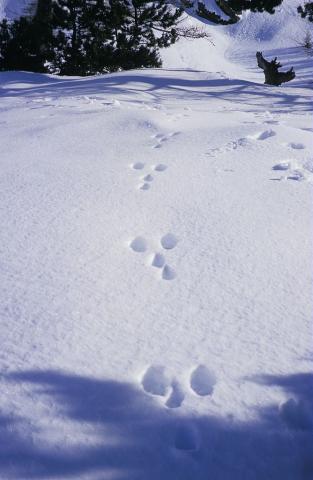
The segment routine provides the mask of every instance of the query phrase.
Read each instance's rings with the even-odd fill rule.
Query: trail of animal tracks
[[[308,63],[299,64],[297,80],[281,88],[264,87],[261,72],[246,65],[253,52],[241,60],[239,51],[228,75],[229,54],[222,71],[185,70],[177,68],[126,72],[92,78],[61,78],[23,73],[1,73],[0,282],[1,334],[1,424],[0,478],[148,479],[285,479],[295,480],[311,478],[313,468],[310,441],[312,425],[312,243],[312,182],[313,176],[310,92],[306,78]]]

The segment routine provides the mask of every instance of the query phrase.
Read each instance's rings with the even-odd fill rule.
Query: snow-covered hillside
[[[0,480],[18,479],[237,480],[307,480],[313,478],[312,443],[313,416],[312,329],[312,192],[313,170],[312,143],[312,63],[304,51],[285,36],[287,23],[296,21],[285,8],[280,22],[273,20],[274,34],[255,42],[263,28],[263,16],[246,16],[234,27],[207,27],[215,46],[204,40],[178,44],[163,52],[164,68],[125,72],[89,78],[66,78],[11,71],[0,74],[1,115],[0,240],[0,309],[1,369]],[[269,58],[276,54],[285,66],[295,66],[297,79],[281,87],[263,86],[263,72],[255,66],[256,46]],[[303,23],[299,23],[297,34],[301,35]]]
[[[36,0],[0,0],[0,19],[5,18],[12,19],[17,18],[30,12],[34,10],[36,4]]]
[[[193,68],[203,70],[221,69],[225,67],[228,74],[238,75],[238,61],[233,70],[229,62],[225,64],[225,56],[231,63],[235,55],[241,54],[241,62],[250,64],[251,58],[246,58],[247,51],[254,53],[261,48],[265,54],[271,54],[273,50],[281,48],[283,49],[297,47],[302,44],[307,31],[313,36],[313,27],[307,20],[300,18],[296,7],[304,2],[300,0],[284,0],[274,15],[267,13],[252,13],[248,11],[244,12],[241,19],[237,24],[225,26],[213,26],[206,22],[208,31],[211,35],[211,40],[215,46],[214,49],[207,39],[201,39],[196,41],[182,40],[170,48],[162,51],[163,67]],[[206,23],[185,14],[184,19],[185,25],[196,25],[201,28]],[[222,13],[214,7],[215,0],[206,0],[207,8],[220,14]],[[242,79],[246,77],[247,73],[245,68]]]

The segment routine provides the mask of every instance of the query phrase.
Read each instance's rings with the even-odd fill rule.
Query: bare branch
[[[211,35],[202,28],[195,27],[195,26],[188,27],[184,26],[186,27],[173,27],[172,31],[174,31],[176,35],[180,37],[185,38],[192,40],[202,38],[206,38],[214,47],[215,45],[211,39]],[[171,33],[171,31],[172,30],[164,29],[154,26],[153,25],[153,29],[160,32],[165,33]]]
[[[206,32],[204,28],[201,28],[193,26],[188,27],[184,26],[186,27],[182,27],[176,28],[176,32],[178,36],[185,38],[192,39],[206,38],[213,46],[215,46],[211,38],[211,35],[207,32]]]

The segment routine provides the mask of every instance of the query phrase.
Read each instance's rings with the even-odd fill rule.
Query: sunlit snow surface
[[[277,56],[287,68],[294,64],[297,79],[281,87],[263,86],[263,74],[255,65],[255,44],[236,39],[213,27],[215,45],[194,43],[193,64],[187,62],[178,43],[168,54],[164,69],[133,71],[91,78],[64,78],[17,72],[0,73],[0,137],[1,143],[0,216],[1,419],[0,479],[25,479],[238,480],[288,480],[311,479],[313,474],[312,449],[312,185],[313,173],[312,146],[311,61],[300,48],[290,42],[276,47],[268,41],[263,54]],[[204,49],[212,61],[205,67]]]
[[[0,0],[0,19],[4,18],[13,19],[20,17],[22,15],[28,14],[34,11],[37,1],[35,0]]]

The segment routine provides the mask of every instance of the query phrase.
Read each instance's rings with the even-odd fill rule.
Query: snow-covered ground
[[[18,18],[19,16],[27,14],[32,12],[36,5],[36,0],[0,0],[0,19],[4,18],[13,19]]]
[[[297,78],[281,87],[263,86],[263,72],[256,68],[254,38],[238,36],[233,28],[208,27],[216,47],[205,41],[179,43],[164,53],[164,69],[133,71],[91,78],[65,78],[17,72],[0,73],[1,116],[0,239],[1,394],[0,399],[0,479],[40,479],[223,480],[290,480],[313,479],[312,443],[312,192],[313,168],[312,145],[311,60],[301,48],[282,38],[280,31],[260,45],[266,57],[276,54],[288,68],[294,64]]]

